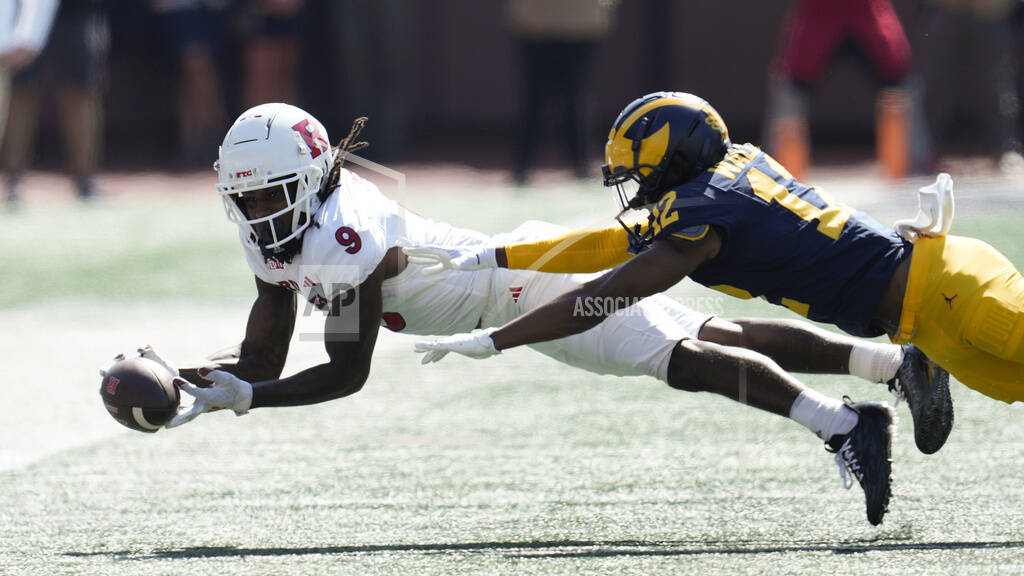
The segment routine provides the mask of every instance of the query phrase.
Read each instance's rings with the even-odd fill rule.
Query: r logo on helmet
[[[303,140],[310,149],[312,159],[317,158],[321,153],[325,152],[330,148],[329,144],[324,136],[314,124],[307,118],[295,124],[291,128],[299,133]]]

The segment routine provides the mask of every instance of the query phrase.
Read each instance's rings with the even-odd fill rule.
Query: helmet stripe
[[[683,93],[672,93],[645,103],[631,114],[618,126],[613,129],[609,139],[619,136],[620,137],[642,116],[655,109],[666,106],[675,105],[698,109],[706,113],[717,122],[721,122],[721,118],[708,102],[696,96]],[[713,126],[727,139],[728,135],[723,122],[720,126]]]
[[[615,131],[614,137],[624,137],[626,131],[631,127],[643,116],[652,110],[674,104],[687,105],[680,101],[673,101],[667,98],[660,98],[647,103],[641,106],[628,117]]]
[[[668,148],[670,137],[670,124],[666,121],[659,130],[644,139],[643,147],[635,152],[634,159],[634,166],[639,168],[640,174],[645,177],[649,175],[653,169],[646,166],[657,166],[661,162],[665,155]]]

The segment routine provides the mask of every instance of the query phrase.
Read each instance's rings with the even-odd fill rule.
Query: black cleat
[[[844,487],[850,489],[855,477],[865,493],[867,518],[872,525],[879,525],[887,511],[891,493],[891,444],[894,417],[891,408],[884,403],[872,402],[851,403],[849,399],[845,398],[848,406],[858,413],[858,423],[848,434],[832,436],[826,443],[826,450],[835,453],[835,459],[844,481]]]
[[[933,362],[914,345],[903,346],[904,359],[895,376],[888,384],[890,391],[899,398],[906,400],[913,419],[915,442],[919,450],[925,454],[933,454],[943,446],[951,431],[954,419],[954,415],[949,386],[949,373]]]

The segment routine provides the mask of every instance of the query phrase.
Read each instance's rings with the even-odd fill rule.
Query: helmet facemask
[[[243,112],[228,131],[221,146],[215,169],[218,173],[217,193],[221,196],[228,219],[239,226],[241,239],[249,248],[259,250],[264,257],[288,263],[301,249],[303,233],[312,223],[325,198],[320,194],[333,167],[333,155],[325,128],[315,118],[297,107],[280,103],[270,103],[257,106]]]
[[[637,151],[646,134],[642,130],[633,137],[634,165],[631,169],[619,165],[612,171],[607,164],[602,167],[605,187],[614,187],[613,195],[619,209],[616,220],[627,231],[629,238],[629,253],[638,254],[653,242],[653,230],[650,224],[651,215],[648,207],[658,201],[665,190],[676,184],[666,178],[667,171],[663,165],[636,164]],[[648,213],[640,218],[635,212],[646,211]],[[638,218],[647,221],[646,226],[638,222]],[[662,164],[668,164],[667,157]]]
[[[620,169],[613,173],[606,166],[602,166],[605,187],[614,187],[614,198],[620,210],[625,211],[633,209],[640,209],[657,201],[664,189],[661,184],[663,172],[659,167],[645,166],[635,169]],[[640,168],[648,168],[651,172],[645,177],[640,172]]]
[[[613,197],[620,212],[614,218],[627,232],[629,239],[629,253],[638,254],[652,241],[649,223],[646,227],[638,221],[649,221],[651,216],[647,208],[650,204],[657,200],[657,196],[651,197],[654,188],[646,184],[651,180],[643,178],[636,170],[620,170],[613,174],[606,165],[602,167],[604,174],[604,182],[606,187],[614,187]]]
[[[241,189],[236,186],[218,185],[218,191],[222,196],[228,219],[249,231],[249,240],[259,248],[264,257],[276,259],[288,263],[300,251],[303,231],[312,223],[312,218],[321,202],[319,195],[322,175],[317,167],[310,167],[299,172],[271,178],[262,186],[247,186]],[[256,193],[265,194],[264,202],[280,199],[282,207],[270,214],[254,217],[250,215],[246,203],[246,196]]]

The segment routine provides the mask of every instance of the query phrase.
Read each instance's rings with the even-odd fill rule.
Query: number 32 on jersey
[[[677,194],[675,190],[670,190],[658,201],[652,210],[652,218],[651,223],[655,236],[659,235],[664,228],[677,221],[679,217],[676,210],[670,209],[676,200]]]

